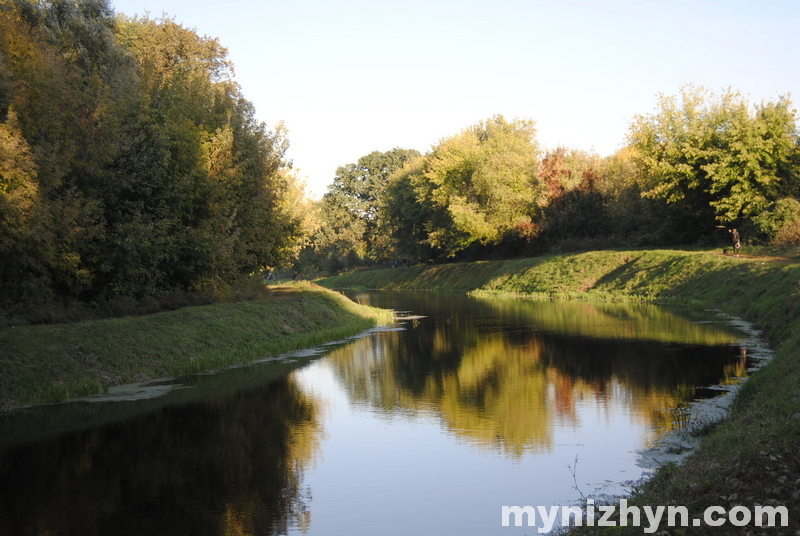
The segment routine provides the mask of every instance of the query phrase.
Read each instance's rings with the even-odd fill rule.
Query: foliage
[[[540,254],[544,251],[576,251],[614,247],[673,246],[681,244],[720,245],[729,243],[723,228],[738,227],[751,245],[767,239],[778,245],[800,242],[800,213],[795,207],[800,186],[800,141],[795,122],[795,113],[788,98],[753,106],[731,89],[719,96],[701,88],[686,86],[679,97],[660,97],[658,112],[636,117],[630,128],[629,145],[608,158],[561,146],[540,156],[532,120],[507,121],[499,114],[442,141],[427,154],[409,160],[381,183],[380,194],[374,194],[363,163],[342,168],[320,208],[325,223],[315,238],[316,251],[327,251],[327,272],[374,263],[390,256],[411,257],[414,262],[500,258]]]
[[[404,148],[372,152],[338,169],[326,195],[310,205],[286,157],[288,133],[280,123],[271,129],[256,120],[254,106],[243,97],[225,48],[215,39],[201,36],[169,19],[117,17],[107,0],[0,0],[0,276],[0,313],[32,319],[53,304],[158,299],[173,292],[222,288],[244,275],[294,264],[294,270],[335,272],[409,257],[413,263],[458,258],[504,258],[555,251],[722,242],[719,227],[739,227],[749,245],[760,240],[789,245],[800,241],[800,143],[794,110],[788,96],[753,106],[732,89],[719,94],[686,85],[678,96],[660,96],[656,113],[634,117],[627,146],[608,158],[561,147],[540,155],[533,121],[496,115],[443,139],[426,154]]]
[[[418,202],[426,207],[429,218],[424,223],[430,245],[451,257],[476,242],[483,244],[497,244],[506,232],[522,224],[529,223],[539,197],[540,187],[536,178],[538,163],[538,149],[533,121],[517,120],[509,122],[499,115],[475,125],[439,143],[426,158],[424,173],[416,179],[414,186]]]
[[[599,162],[600,173],[603,178],[598,187],[604,198],[604,214],[607,219],[605,224],[621,243],[630,246],[673,245],[681,243],[681,224],[674,205],[669,205],[663,200],[642,196],[646,188],[644,175],[637,168],[632,148],[626,147]]]
[[[794,113],[788,98],[782,97],[773,103],[765,103],[751,108],[741,95],[730,90],[718,96],[704,89],[686,85],[678,98],[661,96],[657,114],[637,116],[631,127],[630,142],[636,153],[637,162],[648,178],[648,188],[643,194],[682,206],[685,215],[700,233],[714,228],[714,223],[739,224],[757,216],[773,202],[798,193],[798,137]]]
[[[318,204],[318,214],[320,225],[314,236],[313,246],[314,262],[320,269],[332,272],[362,264],[366,257],[366,244],[363,239],[366,232],[366,222],[353,216],[348,210],[342,197],[327,195]]]
[[[106,0],[56,0],[34,3],[23,0],[2,0],[0,7],[0,250],[3,256],[0,309],[29,316],[39,303],[66,300],[107,300],[124,296],[139,300],[171,292],[226,284],[245,274],[287,262],[300,238],[300,216],[285,201],[296,188],[284,157],[288,144],[282,125],[271,130],[256,120],[253,106],[241,96],[226,50],[214,39],[202,37],[168,19],[117,17]]]
[[[433,212],[429,206],[418,202],[415,184],[418,184],[425,170],[426,157],[419,157],[407,162],[403,168],[396,171],[390,178],[380,202],[381,225],[379,230],[382,235],[390,238],[395,249],[399,256],[412,258],[417,260],[433,258],[434,254],[428,242],[428,234],[425,223],[433,217]]]
[[[403,167],[407,162],[421,156],[416,150],[396,148],[386,152],[375,151],[362,157],[355,163],[339,167],[332,183],[318,206],[319,227],[313,239],[313,244],[303,257],[304,264],[311,264],[327,272],[334,272],[341,269],[383,260],[389,257],[393,249],[384,233],[382,219],[385,215],[380,209],[383,197],[392,174]]]
[[[800,244],[800,201],[794,198],[782,198],[768,206],[766,210],[762,213],[753,218],[755,223],[762,234],[772,237],[773,241],[776,245],[788,244]]]
[[[598,158],[593,155],[559,148],[546,154],[542,161],[539,177],[546,190],[542,218],[543,236],[550,241],[561,241],[571,238],[590,238],[609,232],[609,219],[605,213],[604,195],[600,188],[604,177],[600,174]]]
[[[396,148],[383,153],[375,151],[360,158],[357,163],[343,166],[337,169],[336,175],[329,189],[328,196],[342,199],[345,208],[350,215],[357,219],[374,224],[378,218],[377,202],[385,189],[391,175],[395,171],[403,167],[406,162],[419,156],[418,152],[414,150]]]

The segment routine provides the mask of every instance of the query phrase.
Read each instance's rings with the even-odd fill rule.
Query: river
[[[14,412],[0,417],[0,535],[276,535],[517,535],[537,533],[534,527],[501,526],[502,505],[574,505],[584,497],[598,498],[623,494],[656,463],[650,450],[671,433],[675,438],[695,423],[688,409],[738,383],[757,365],[759,342],[738,323],[709,312],[646,305],[488,298],[439,293],[352,292],[353,300],[400,311],[405,320],[349,340],[227,371],[115,389],[106,396]]]

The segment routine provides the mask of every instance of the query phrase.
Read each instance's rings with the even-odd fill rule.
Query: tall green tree
[[[296,197],[295,176],[287,171],[287,137],[282,125],[271,130],[255,119],[255,111],[235,82],[227,51],[214,39],[202,37],[168,19],[117,17],[107,0],[0,0],[0,185],[0,249],[4,279],[0,308],[14,308],[20,303],[63,299],[106,300],[121,296],[139,299],[178,290],[224,285],[241,276],[288,261],[301,232],[300,215],[287,200]]]
[[[436,255],[429,244],[426,223],[435,216],[428,205],[418,202],[415,186],[420,182],[425,171],[426,157],[421,156],[407,162],[405,166],[394,173],[390,178],[383,195],[379,201],[379,210],[381,214],[379,232],[391,240],[392,246],[398,257],[410,258],[414,260],[428,260]]]
[[[474,243],[495,244],[501,241],[505,233],[517,227],[529,224],[537,209],[537,202],[541,194],[541,186],[537,178],[539,159],[534,124],[531,120],[508,121],[499,115],[468,128],[457,135],[442,141],[426,159],[424,174],[416,180],[415,188],[418,201],[426,206],[431,217],[425,222],[429,244],[449,255],[454,255]]]
[[[194,286],[213,284],[287,262],[300,231],[299,220],[285,205],[284,199],[293,188],[294,175],[282,172],[288,165],[285,158],[288,142],[283,125],[271,130],[255,119],[255,110],[233,79],[233,67],[227,56],[227,50],[215,39],[200,36],[168,19],[122,18],[118,30],[121,42],[131,49],[140,67],[146,112],[140,120],[153,158],[164,163],[160,166],[149,166],[140,180],[163,186],[152,201],[136,206],[135,213],[148,213],[151,207],[160,207],[148,220],[154,217],[171,231],[164,236],[175,243],[166,249],[156,245],[155,250],[170,253],[163,260],[162,272],[170,279]]]
[[[355,163],[339,167],[333,181],[320,203],[320,227],[315,238],[315,248],[318,256],[322,258],[326,269],[332,270],[358,264],[378,261],[391,255],[393,247],[382,229],[380,205],[391,176],[408,162],[421,156],[417,150],[396,148],[386,152],[374,151],[362,157]]]
[[[776,101],[752,106],[738,93],[729,90],[719,95],[702,88],[685,86],[678,97],[660,96],[657,113],[637,116],[631,127],[629,139],[636,155],[637,162],[646,177],[647,187],[644,195],[665,200],[680,207],[688,223],[694,227],[695,236],[713,229],[715,223],[730,224],[749,221],[779,199],[797,195],[800,178],[797,173],[798,137],[795,114],[789,99],[783,96]]]
[[[93,275],[86,263],[86,249],[95,238],[102,235],[104,224],[100,204],[94,195],[103,186],[106,168],[116,155],[115,141],[121,122],[120,113],[131,96],[131,75],[135,73],[135,65],[115,40],[111,28],[113,20],[105,2],[90,0],[79,2],[61,0],[37,3],[19,0],[0,3],[0,61],[8,83],[4,99],[15,114],[19,127],[33,154],[38,195],[35,209],[35,226],[26,233],[37,245],[26,250],[30,254],[11,257],[6,262],[30,273],[20,279],[9,281],[9,287],[21,290],[20,300],[30,299],[29,288],[36,287],[40,295],[76,296],[93,286]]]

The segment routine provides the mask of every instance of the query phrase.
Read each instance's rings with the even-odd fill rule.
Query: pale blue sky
[[[168,15],[202,35],[214,36],[227,48],[245,97],[256,105],[258,118],[272,127],[281,119],[289,129],[290,156],[314,195],[321,195],[339,167],[373,151],[404,147],[426,152],[440,140],[495,114],[535,120],[540,144],[545,148],[565,146],[609,155],[622,145],[633,115],[654,112],[659,92],[673,96],[687,82],[717,91],[730,87],[743,93],[753,104],[788,94],[800,100],[800,0],[606,0],[458,0],[361,1],[357,0],[232,0],[224,3],[201,0],[111,0],[118,13]]]

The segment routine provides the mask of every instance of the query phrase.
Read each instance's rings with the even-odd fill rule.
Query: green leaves
[[[433,216],[426,223],[429,245],[443,250],[448,255],[452,256],[475,242],[486,244],[497,244],[506,232],[522,224],[529,223],[541,189],[536,177],[538,166],[538,147],[535,140],[535,127],[531,120],[506,121],[502,116],[495,116],[441,142],[425,160],[425,170],[416,186],[417,200],[428,205]]]
[[[39,299],[108,299],[119,295],[139,299],[178,290],[225,284],[245,274],[287,262],[300,233],[300,216],[287,207],[284,197],[295,195],[294,175],[285,172],[288,142],[281,126],[272,131],[256,120],[253,107],[239,92],[226,51],[216,40],[202,37],[168,19],[117,19],[107,0],[55,0],[51,2],[6,2],[0,10],[0,249],[4,253],[0,309]]]
[[[732,223],[752,219],[780,197],[798,194],[798,175],[796,166],[791,165],[798,159],[798,139],[794,111],[788,98],[782,97],[776,101],[751,107],[741,95],[730,90],[718,96],[704,89],[686,85],[679,98],[661,96],[658,113],[636,118],[629,135],[639,166],[647,177],[648,188],[643,195],[665,199],[668,203],[685,203],[697,214],[708,214],[703,225],[711,225],[710,217],[721,223]]]
[[[419,153],[414,150],[396,148],[386,152],[375,151],[360,158],[357,163],[352,163],[338,168],[334,180],[320,203],[320,227],[314,237],[314,247],[321,269],[336,270],[344,267],[385,258],[391,253],[386,234],[385,215],[381,208],[390,177],[407,163],[419,157]]]

